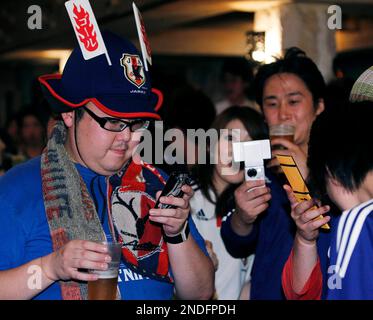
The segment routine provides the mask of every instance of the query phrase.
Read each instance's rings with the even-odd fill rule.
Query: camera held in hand
[[[245,165],[245,181],[261,180],[265,180],[264,161],[266,159],[271,159],[271,153],[270,140],[266,139],[267,140],[256,140],[252,141],[240,142],[233,143],[233,157],[235,162],[240,162],[244,161]]]

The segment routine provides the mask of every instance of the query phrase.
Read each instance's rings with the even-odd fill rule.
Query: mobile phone
[[[166,197],[168,196],[181,197],[185,194],[184,193],[181,189],[183,185],[188,184],[189,186],[190,182],[190,178],[188,174],[187,173],[177,172],[172,172],[168,179],[166,184],[163,189],[161,194],[156,203],[154,208],[159,208],[164,209],[173,208],[174,206],[168,204],[164,204],[160,203],[159,199],[164,196]]]

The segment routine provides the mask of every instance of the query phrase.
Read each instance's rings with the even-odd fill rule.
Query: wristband
[[[163,237],[166,243],[174,244],[178,244],[183,242],[186,241],[189,235],[190,231],[188,221],[186,220],[183,228],[180,233],[174,236],[167,236],[163,231]]]

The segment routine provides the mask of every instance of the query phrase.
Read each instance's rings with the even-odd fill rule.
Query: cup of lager
[[[272,140],[276,138],[282,138],[287,140],[290,142],[294,142],[294,137],[295,127],[291,125],[285,124],[276,124],[278,125],[274,125],[270,126],[269,131],[270,139]],[[278,149],[287,149],[280,145],[275,145],[271,147],[273,150]]]
[[[107,246],[108,250],[107,254],[111,256],[111,260],[108,264],[108,269],[104,271],[98,270],[91,270],[90,272],[98,275],[99,279],[95,281],[88,281],[88,300],[115,300],[117,296],[117,291],[118,273],[121,257],[122,243],[116,242],[99,242]]]

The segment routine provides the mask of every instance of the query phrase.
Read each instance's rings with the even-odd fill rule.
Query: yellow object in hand
[[[284,155],[276,155],[282,169],[289,183],[293,190],[293,192],[298,202],[305,201],[313,199],[312,198],[307,187],[303,178],[292,156]],[[321,228],[326,229],[330,229],[330,226],[328,224],[324,224]],[[315,219],[321,219],[324,217],[321,215]],[[314,207],[310,209],[316,209],[315,205]]]

